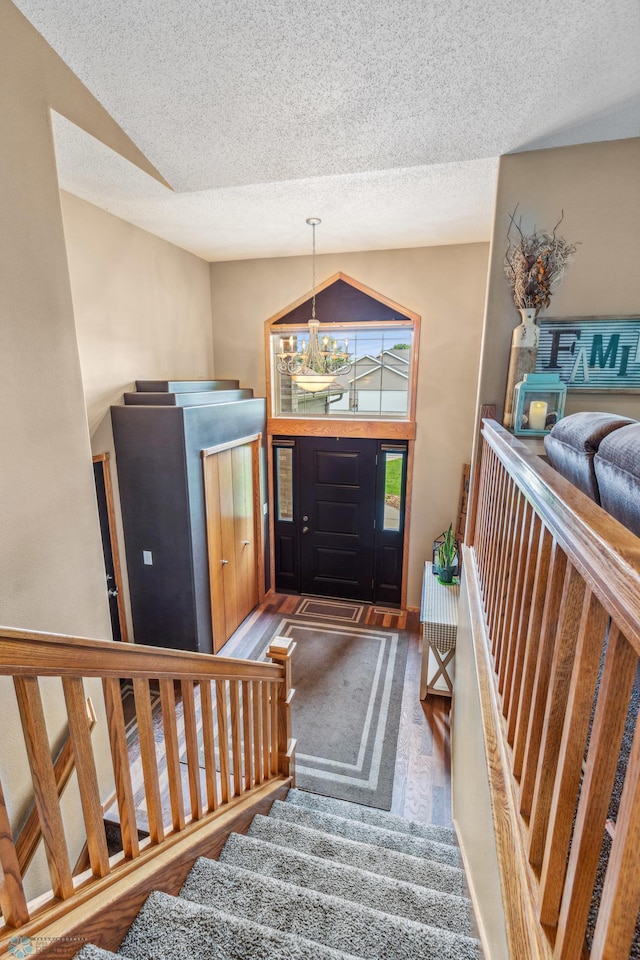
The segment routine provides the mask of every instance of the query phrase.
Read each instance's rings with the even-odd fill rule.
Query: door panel
[[[302,592],[369,601],[373,599],[373,553],[375,506],[375,444],[370,441],[330,438],[300,437],[298,443],[300,522],[300,588]]]
[[[261,545],[259,522],[256,512],[256,497],[259,493],[258,446],[252,442],[234,446],[205,456],[203,460],[213,640],[213,650],[216,654],[259,601],[260,595],[258,558]]]

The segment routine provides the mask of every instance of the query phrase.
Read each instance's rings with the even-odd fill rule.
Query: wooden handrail
[[[37,930],[63,904],[85,903],[91,891],[117,882],[138,858],[145,863],[175,846],[177,836],[209,825],[241,797],[263,796],[265,785],[292,782],[295,741],[283,735],[290,732],[290,641],[275,642],[270,653],[277,662],[248,661],[6,628],[0,628],[0,675],[13,677],[35,803],[26,834],[14,843],[8,812],[15,804],[5,801],[0,783],[0,903],[5,925],[0,931],[0,953],[15,929]],[[122,836],[122,854],[108,855],[99,784],[109,758],[95,755],[86,716],[84,679],[101,679],[115,795]],[[89,870],[77,878],[72,870],[63,804],[60,795],[74,765],[83,817]],[[55,764],[48,744],[58,732],[49,732],[40,677],[61,680],[70,738]],[[52,888],[29,905],[24,894],[24,874],[39,837],[43,840]],[[122,680],[133,681],[138,782],[143,781],[144,797],[136,798],[122,698]],[[144,828],[149,838],[139,842],[138,831]],[[160,736],[165,749],[157,749]]]
[[[207,656],[199,653],[181,652],[145,645],[124,645],[114,648],[113,642],[54,634],[17,630],[0,626],[0,675],[21,676],[76,676],[80,664],[83,677],[199,680],[204,679],[232,680],[237,679],[281,681],[282,670],[272,664],[255,661]]]
[[[474,475],[474,520],[465,553],[465,572],[482,705],[490,784],[509,944],[512,955],[545,960],[580,960],[589,955],[585,940],[590,902],[611,799],[628,707],[640,656],[640,541],[495,422],[483,421],[482,455]],[[627,960],[640,896],[640,879],[635,861],[640,815],[640,723],[630,757],[590,955],[593,960]]]

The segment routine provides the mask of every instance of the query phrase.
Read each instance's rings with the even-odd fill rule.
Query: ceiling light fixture
[[[326,335],[320,336],[320,325],[316,317],[316,247],[315,234],[316,226],[322,221],[318,218],[308,218],[305,222],[312,227],[312,315],[308,323],[309,339],[303,341],[299,350],[297,348],[297,337],[280,338],[280,351],[277,355],[277,368],[279,372],[289,375],[295,384],[303,390],[314,393],[328,390],[339,376],[347,373],[351,370],[350,355],[348,351],[348,338],[341,342]]]

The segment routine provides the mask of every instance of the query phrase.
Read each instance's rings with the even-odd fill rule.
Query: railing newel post
[[[295,786],[295,757],[296,741],[292,738],[291,705],[295,692],[291,685],[292,672],[291,667],[291,659],[296,646],[295,641],[281,637],[276,637],[272,640],[266,654],[273,662],[282,666],[284,671],[283,683],[277,685],[277,731],[271,731],[277,737],[278,771],[282,776],[291,776]]]

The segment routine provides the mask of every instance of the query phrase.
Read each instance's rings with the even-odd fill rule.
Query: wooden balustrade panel
[[[61,812],[44,714],[37,677],[21,676],[13,678],[34,792],[35,799],[54,897],[64,900],[74,893],[73,879],[65,837],[64,823]]]
[[[159,682],[167,773],[172,822],[173,830],[179,831],[185,828],[185,814],[180,761],[178,729],[177,725],[175,691],[173,681],[162,678]]]
[[[570,841],[577,797],[579,792],[583,761],[601,657],[608,626],[608,616],[594,594],[588,593],[584,603],[567,696],[566,716],[563,728],[549,818],[550,824],[546,840],[540,881],[541,895],[540,918],[542,923],[555,927],[558,921],[560,905],[568,858]]]
[[[253,730],[252,713],[251,686],[248,681],[242,681],[242,709],[243,731],[244,773],[244,777],[245,789],[249,790],[254,785],[253,764]]]
[[[229,741],[228,734],[226,681],[216,680],[216,707],[218,726],[218,738],[220,769],[221,803],[226,803],[231,799],[229,749]]]
[[[537,566],[542,538],[542,524],[540,519],[528,504],[528,508],[531,518],[531,525],[527,531],[526,552],[521,593],[521,601],[518,614],[512,667],[508,674],[505,688],[504,701],[507,705],[505,716],[507,721],[507,740],[510,745],[514,745],[517,718],[523,689],[523,680],[527,641],[532,614],[532,607]]]
[[[17,928],[29,921],[30,917],[23,886],[21,874],[2,786],[0,782],[0,907],[6,926]]]
[[[62,682],[69,724],[69,737],[75,761],[75,768],[83,813],[89,859],[93,875],[99,877],[106,876],[110,871],[110,867],[98,780],[86,707],[85,693],[82,679],[65,677]]]
[[[158,765],[155,741],[149,680],[140,678],[133,678],[134,697],[144,785],[149,829],[149,836],[152,844],[161,843],[164,839],[164,833]]]
[[[618,760],[627,711],[637,666],[637,655],[616,626],[612,625],[608,640],[590,739],[586,765],[577,812],[561,905],[555,945],[555,956],[560,960],[581,960],[587,920]]]
[[[200,774],[200,763],[195,698],[195,686],[192,680],[181,680],[181,687],[185,741],[187,763],[191,816],[194,821],[200,820],[203,814]]]
[[[207,796],[207,809],[210,813],[218,808],[218,799],[216,782],[215,744],[211,681],[202,681],[200,685],[200,695],[202,726],[203,747],[205,767],[205,777]]]
[[[585,611],[590,610],[590,595],[586,591],[585,583],[572,565],[567,564],[561,607],[555,634],[555,639],[547,699],[542,732],[540,754],[535,783],[530,820],[529,851],[530,862],[536,867],[541,866],[543,857],[563,728],[578,637],[580,629],[589,629],[584,621]]]
[[[135,859],[139,854],[139,846],[132,784],[120,683],[118,679],[108,678],[103,681],[103,688],[112,761],[116,796],[124,854],[128,859]]]

